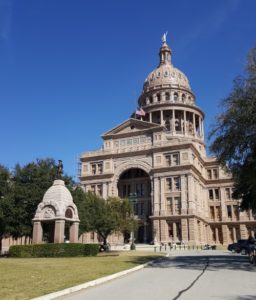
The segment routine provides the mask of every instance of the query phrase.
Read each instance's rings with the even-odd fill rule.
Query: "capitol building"
[[[133,202],[135,214],[139,221],[139,225],[135,235],[137,243],[183,243],[189,245],[218,244],[228,244],[241,239],[246,239],[256,232],[256,220],[250,211],[239,211],[239,201],[232,199],[233,181],[231,175],[222,170],[215,157],[207,157],[204,130],[204,113],[196,103],[196,98],[190,86],[189,80],[184,73],[175,67],[172,62],[172,50],[168,45],[164,35],[159,53],[159,65],[147,77],[144,83],[142,92],[138,100],[138,110],[127,120],[103,134],[103,145],[100,150],[82,153],[80,157],[81,167],[80,182],[86,192],[91,191],[105,198],[115,196],[122,198],[128,198]],[[123,242],[125,237],[118,233],[110,237],[110,242],[114,243]],[[88,241],[96,241],[97,237],[92,234],[86,234]]]

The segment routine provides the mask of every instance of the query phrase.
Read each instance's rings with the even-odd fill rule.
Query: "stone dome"
[[[73,203],[73,201],[72,196],[70,192],[66,187],[63,180],[54,180],[54,182],[52,186],[48,189],[44,195],[43,200],[43,202],[50,202],[53,200],[56,202],[62,202],[69,203]]]
[[[184,88],[188,90],[191,90],[188,79],[187,79],[186,75],[176,68],[171,64],[165,64],[161,65],[150,73],[147,77],[144,83],[143,89],[144,91],[148,91],[152,89],[164,87],[170,88],[174,87],[177,88]]]
[[[69,190],[67,189],[63,180],[54,180],[53,185],[48,189],[44,195],[43,199],[38,206],[36,212],[34,220],[41,219],[39,220],[48,219],[70,219],[79,221],[78,213],[76,205],[74,204],[72,196]]]
[[[171,50],[165,41],[164,41],[160,50],[159,54],[160,58],[160,62],[159,66],[150,73],[145,80],[143,88],[143,92],[147,92],[151,90],[162,88],[183,88],[187,90],[191,91],[190,85],[188,80],[185,74],[178,69],[173,66],[171,62],[171,55],[172,51]]]

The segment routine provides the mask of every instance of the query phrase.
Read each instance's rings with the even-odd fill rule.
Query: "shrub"
[[[94,256],[98,254],[99,250],[99,244],[91,244],[69,243],[70,244],[64,243],[59,244],[47,244],[25,245],[19,245],[11,246],[9,252],[11,257],[65,257],[86,256]]]
[[[99,250],[99,245],[97,244],[84,244],[84,255],[87,256],[96,256],[98,254]]]

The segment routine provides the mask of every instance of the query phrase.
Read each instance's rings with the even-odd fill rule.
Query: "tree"
[[[210,133],[209,137],[213,139],[210,149],[217,157],[220,163],[228,169],[232,174],[234,178],[234,191],[233,196],[237,199],[242,199],[241,209],[251,209],[256,213],[256,47],[249,52],[245,75],[239,77],[234,80],[233,88],[230,94],[222,103],[224,110],[216,119],[216,123]]]
[[[5,168],[0,168],[0,188],[0,193],[5,193],[0,205],[0,221],[4,220],[3,227],[1,223],[1,229],[4,235],[10,235],[14,237],[28,236],[32,236],[32,222],[37,206],[41,201],[44,194],[51,185],[56,177],[57,171],[56,165],[53,159],[47,158],[49,159],[38,159],[34,162],[29,163],[22,167],[18,163],[15,167],[13,172],[9,176],[7,180],[8,184],[1,179],[7,177]],[[70,177],[65,176],[63,177],[68,187],[71,187],[73,183]]]
[[[13,215],[14,209],[10,198],[11,180],[11,174],[9,170],[5,167],[1,165],[0,166],[0,251],[2,247],[2,240],[5,236],[9,234],[10,230],[10,226],[13,220],[12,213]]]
[[[82,194],[81,190],[77,189],[73,194],[75,204],[77,205],[79,214],[80,222],[80,229],[81,233],[85,231],[87,232],[94,231],[102,238],[104,245],[107,245],[107,239],[109,235],[116,231],[122,231],[129,230],[133,227],[136,222],[133,217],[131,205],[127,199],[121,199],[117,197],[110,197],[106,200],[90,192]]]

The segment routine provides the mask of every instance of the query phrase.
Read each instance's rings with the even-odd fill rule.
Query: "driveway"
[[[185,251],[174,257],[172,252],[170,257],[163,258],[161,261],[151,264],[142,270],[104,284],[99,286],[65,296],[57,299],[82,300],[140,300],[144,299],[151,300],[174,300],[178,299],[185,300],[215,299],[236,300],[256,300],[256,267],[251,266],[248,262],[247,256],[212,251],[190,252]]]

